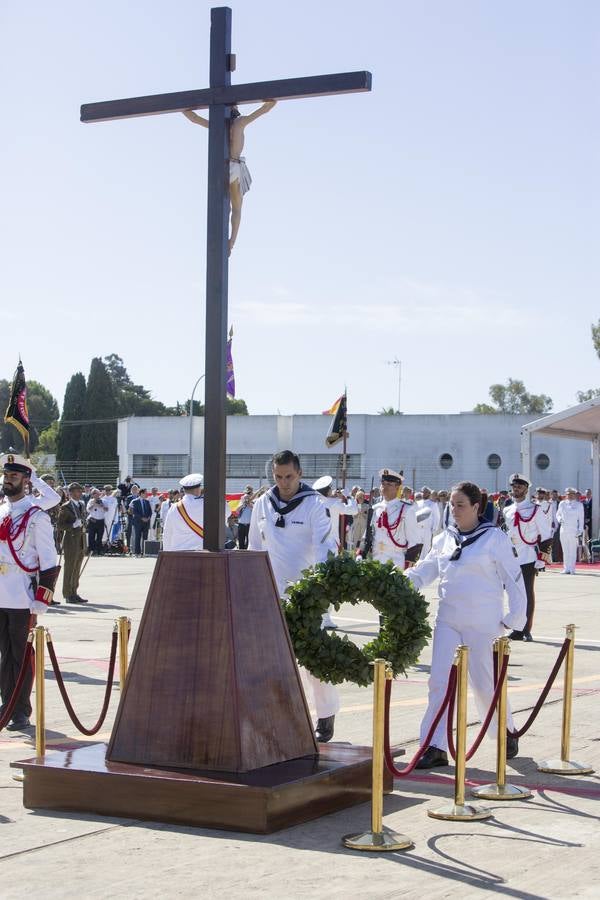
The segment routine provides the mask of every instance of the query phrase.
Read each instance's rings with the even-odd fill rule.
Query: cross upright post
[[[204,549],[217,552],[223,548],[225,527],[226,441],[226,360],[228,305],[229,147],[230,106],[272,99],[292,99],[371,90],[371,74],[363,71],[231,85],[231,74],[234,58],[231,52],[232,9],[222,7],[211,9],[210,66],[209,88],[86,104],[81,106],[81,122],[92,122],[209,108],[209,120],[206,291],[206,318],[204,475],[205,495],[204,518]]]

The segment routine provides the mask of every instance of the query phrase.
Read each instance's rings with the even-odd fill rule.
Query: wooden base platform
[[[73,750],[52,752],[41,758],[34,758],[11,763],[12,767],[22,769],[24,774],[24,807],[31,809],[48,809],[89,813],[264,834],[295,825],[350,806],[369,801],[371,796],[371,748],[333,743],[320,746],[320,755],[303,757],[240,774],[149,767],[106,761],[107,744],[96,744]],[[392,778],[385,772],[384,789],[387,794],[392,791]]]

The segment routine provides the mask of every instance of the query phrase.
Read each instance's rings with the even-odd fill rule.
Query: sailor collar
[[[294,496],[288,501],[282,500],[277,486],[272,488],[267,492],[267,496],[272,508],[277,516],[275,523],[276,527],[285,528],[285,516],[297,508],[305,498],[313,495],[317,496],[317,492],[307,485],[301,482],[298,490]]]
[[[491,529],[496,527],[491,522],[485,521],[481,521],[475,528],[467,532],[462,532],[454,525],[449,525],[446,532],[454,539],[455,547],[450,559],[454,561],[460,559],[463,549],[475,543],[485,534]]]

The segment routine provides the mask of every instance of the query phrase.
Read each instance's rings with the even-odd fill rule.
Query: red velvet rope
[[[506,677],[508,665],[509,657],[505,655],[500,672],[500,676],[496,683],[495,689],[485,719],[475,740],[472,746],[466,753],[465,760],[468,761],[472,758],[478,749],[488,729],[493,716],[496,709],[503,683]],[[455,759],[456,753],[454,744],[452,723],[454,707],[453,698],[449,705],[447,727],[447,735],[449,752],[452,758]]]
[[[569,648],[571,638],[565,638],[559,654],[545,686],[529,717],[523,726],[511,733],[514,737],[520,738],[527,732],[535,720],[555,680]]]
[[[384,750],[385,763],[389,771],[396,777],[400,778],[409,775],[414,769],[424,752],[428,747],[434,733],[445,711],[456,691],[457,673],[457,665],[452,665],[449,676],[446,694],[426,736],[421,745],[411,760],[404,769],[400,770],[395,767],[390,746],[389,719],[391,692],[392,684],[391,680],[386,681],[385,693]]]
[[[0,718],[0,732],[12,718],[13,712],[24,683],[28,668],[31,662],[33,651],[32,641],[28,641],[25,651],[21,667],[13,693],[5,708],[3,715]]]
[[[117,648],[118,632],[113,631],[108,674],[103,706],[98,720],[92,728],[88,729],[84,727],[75,713],[67,692],[58,664],[52,641],[48,639],[47,646],[49,655],[60,692],[71,721],[79,731],[88,736],[96,734],[103,725],[107,713],[112,690]]]

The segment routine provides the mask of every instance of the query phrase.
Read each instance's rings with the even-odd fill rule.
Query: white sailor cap
[[[33,463],[29,460],[22,456],[9,450],[9,451],[0,456],[0,464],[4,472],[18,472],[30,476],[33,468]]]
[[[509,479],[509,485],[517,484],[521,484],[529,486],[531,481],[522,474],[518,473],[512,473]]]
[[[388,482],[393,483],[402,484],[403,479],[402,474],[387,468],[385,468],[379,471],[379,476],[382,482]]]
[[[181,487],[190,489],[203,485],[203,475],[199,473],[193,473],[186,476],[179,481],[179,484]]]
[[[328,475],[324,475],[316,480],[312,485],[313,489],[320,492],[325,490],[331,486],[333,482],[332,476]]]
[[[567,487],[565,490],[565,494],[571,494],[569,493],[578,494],[578,492],[576,488],[572,487]]]

